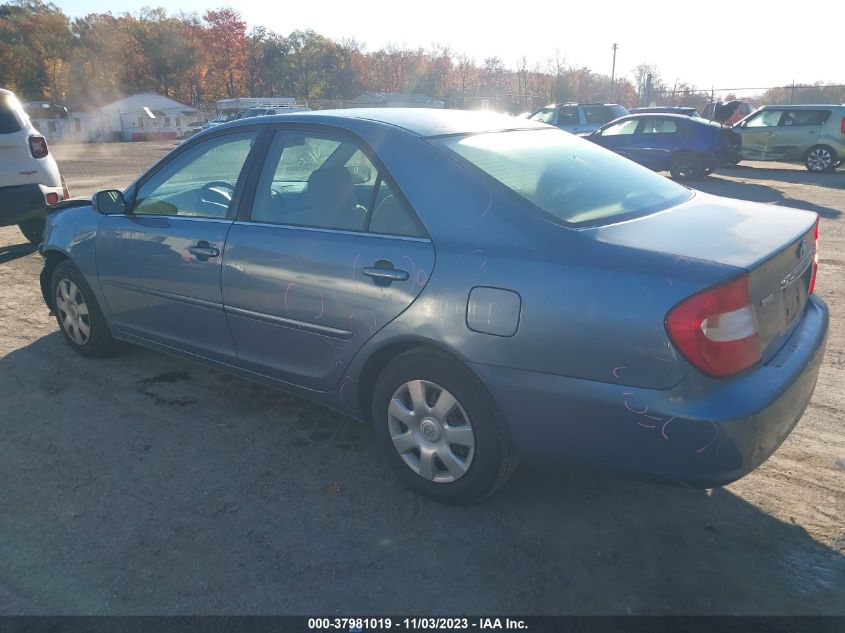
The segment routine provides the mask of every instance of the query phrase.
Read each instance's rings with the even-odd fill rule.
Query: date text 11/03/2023
[[[326,630],[339,630],[351,633],[380,630],[523,630],[528,628],[524,620],[508,618],[489,617],[471,618],[416,617],[396,618],[368,618],[364,617],[350,618],[339,618],[308,618],[308,629],[317,631]]]

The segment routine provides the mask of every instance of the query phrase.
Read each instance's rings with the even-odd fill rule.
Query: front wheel
[[[55,316],[66,341],[76,352],[85,357],[98,358],[110,355],[116,347],[116,342],[111,335],[104,317],[94,294],[81,272],[70,261],[63,261],[56,266],[51,279],[51,294]]]
[[[21,222],[18,226],[20,230],[28,241],[33,244],[39,244],[43,239],[43,234],[45,226],[45,220],[42,218],[36,218]]]
[[[810,148],[805,155],[805,165],[808,171],[816,173],[820,173],[829,172],[834,170],[838,161],[836,154],[832,148],[823,145],[819,145]]]
[[[689,180],[701,177],[704,171],[701,158],[692,152],[682,151],[674,155],[670,162],[670,172],[673,178],[677,180]]]
[[[460,361],[434,348],[418,348],[399,355],[388,364],[379,377],[372,396],[372,418],[378,443],[398,476],[414,490],[439,502],[457,505],[471,504],[487,497],[507,482],[517,466],[517,455],[512,445],[503,415],[482,382]]]

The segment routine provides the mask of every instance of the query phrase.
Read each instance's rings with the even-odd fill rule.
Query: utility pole
[[[612,46],[613,54],[612,71],[610,93],[610,101],[613,102],[614,96],[615,78],[615,74],[616,54],[618,47],[618,43],[613,43]]]

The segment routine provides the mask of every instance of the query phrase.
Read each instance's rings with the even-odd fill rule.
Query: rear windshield
[[[0,94],[0,134],[5,134],[17,132],[22,129],[15,112],[21,109],[15,98],[10,95],[4,94]]]
[[[479,170],[522,198],[536,206],[556,221],[568,224],[601,224],[639,216],[679,204],[693,196],[689,190],[654,172],[592,143],[559,130],[512,131],[434,138],[431,142]]]

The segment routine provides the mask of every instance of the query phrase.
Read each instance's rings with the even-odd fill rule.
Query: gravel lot
[[[751,163],[713,175],[696,186],[711,193],[816,210],[821,214],[821,269],[816,289],[830,304],[832,324],[827,353],[813,401],[798,427],[772,459],[742,481],[714,491],[692,490],[630,480],[570,465],[522,468],[509,486],[483,505],[463,509],[436,505],[405,490],[376,451],[369,429],[295,397],[137,347],[104,361],[86,361],[68,349],[40,297],[37,278],[42,261],[13,226],[0,231],[0,614],[257,614],[500,613],[523,614],[845,614],[845,273],[845,170],[833,175],[812,175],[799,166]],[[126,185],[172,143],[55,146],[61,168],[74,195]]]

